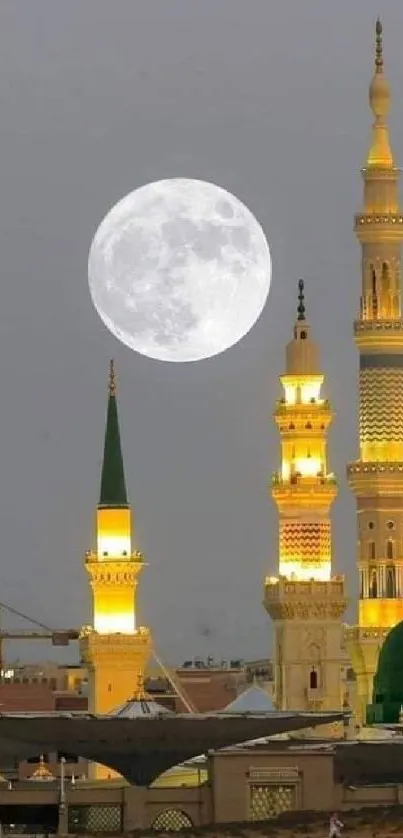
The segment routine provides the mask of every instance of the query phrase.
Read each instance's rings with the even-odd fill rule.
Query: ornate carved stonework
[[[308,647],[313,644],[320,646],[322,645],[325,639],[325,631],[323,626],[318,627],[313,627],[305,629],[303,633],[303,642],[304,646]]]
[[[340,603],[319,602],[315,602],[310,605],[304,602],[284,601],[279,600],[276,602],[271,602],[267,609],[271,617],[275,620],[331,620],[331,621],[340,619],[344,612],[347,604],[344,601]]]
[[[152,641],[151,634],[148,629],[139,629],[135,634],[129,635],[117,634],[101,635],[94,631],[83,630],[80,639],[80,650],[83,661],[91,665],[95,663],[98,667],[109,666],[113,663],[119,668],[127,666],[131,668],[136,658],[147,659],[151,651]]]

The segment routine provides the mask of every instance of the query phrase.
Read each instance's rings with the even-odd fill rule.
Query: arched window
[[[376,550],[375,543],[374,541],[370,541],[369,543],[368,541],[368,556],[369,560],[375,560],[376,556]]]
[[[154,831],[175,832],[179,832],[184,829],[188,829],[193,827],[192,821],[186,813],[178,809],[173,808],[169,809],[169,808],[159,812],[152,823],[151,828]]]
[[[390,274],[389,267],[388,263],[384,262],[382,265],[381,283],[382,291],[387,293],[390,289]]]
[[[378,588],[377,577],[377,573],[376,569],[372,569],[370,572],[370,583],[369,594],[370,598],[377,598]]]
[[[361,569],[359,573],[360,587],[360,595],[359,593],[360,599],[363,599],[364,595],[364,574],[362,570]]]
[[[373,266],[371,266],[371,276],[372,298],[372,317],[376,319],[378,312],[377,286],[376,274],[375,270]]]
[[[390,539],[389,538],[386,544],[386,556],[388,560],[393,560],[394,558],[394,542]]]
[[[317,689],[318,685],[318,676],[317,671],[313,667],[310,673],[310,689]]]
[[[386,598],[396,598],[396,575],[394,566],[388,566],[386,569]]]

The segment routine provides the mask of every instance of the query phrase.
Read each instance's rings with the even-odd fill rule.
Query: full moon
[[[130,193],[111,209],[99,226],[91,245],[88,268],[90,292],[94,306],[105,325],[121,342],[140,354],[166,362],[192,362],[219,354],[238,342],[252,327],[260,315],[266,302],[271,282],[271,260],[269,246],[261,226],[247,207],[226,190],[208,182],[179,178],[174,178],[148,184]]]

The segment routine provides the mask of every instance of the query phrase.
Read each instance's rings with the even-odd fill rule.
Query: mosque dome
[[[376,704],[382,702],[403,705],[403,621],[395,626],[388,634],[381,649],[379,657],[377,671],[374,680],[373,700]]]
[[[222,710],[219,712],[228,714],[233,713],[267,713],[275,711],[273,703],[268,693],[257,685],[253,685],[244,691],[234,700]]]
[[[110,713],[108,715],[115,717],[131,719],[138,718],[144,716],[151,716],[158,717],[164,715],[173,715],[173,712],[149,698],[145,696],[140,698],[136,697],[129,700],[122,705],[116,708]]]

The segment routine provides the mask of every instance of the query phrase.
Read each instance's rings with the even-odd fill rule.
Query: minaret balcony
[[[327,492],[333,488],[337,490],[337,481],[334,475],[326,475],[319,473],[313,476],[308,476],[296,473],[286,479],[282,477],[281,472],[275,472],[272,477],[272,489],[284,490],[294,492],[312,490],[320,492]]]
[[[357,349],[362,354],[374,352],[377,354],[380,352],[384,354],[393,353],[401,354],[403,349],[403,320],[399,319],[385,319],[373,320],[359,319],[354,321],[354,338]]]
[[[109,562],[118,563],[144,564],[144,555],[139,551],[135,551],[128,555],[100,555],[97,551],[88,550],[85,554],[85,564],[100,563],[105,563]]]
[[[285,398],[282,398],[276,401],[276,414],[287,414],[292,413],[297,416],[299,412],[304,416],[311,412],[315,416],[319,410],[323,410],[326,412],[331,412],[331,406],[329,400],[325,399],[317,399],[313,398],[306,402],[299,401],[294,403],[290,402],[287,402]]]
[[[391,628],[377,627],[362,627],[358,625],[351,626],[344,623],[343,630],[343,643],[348,650],[354,646],[360,647],[361,645],[370,647],[374,645],[380,648]],[[375,668],[376,670],[377,655],[375,661]]]
[[[351,490],[358,496],[364,496],[373,491],[379,491],[381,494],[393,496],[403,494],[403,462],[367,462],[357,461],[347,466],[347,477]]]
[[[357,213],[355,216],[355,224],[357,228],[368,225],[378,225],[391,224],[392,226],[399,225],[403,225],[403,216],[399,213]]]
[[[355,216],[355,223],[354,230],[360,242],[369,242],[373,241],[374,233],[376,238],[382,236],[383,241],[401,241],[403,238],[403,215],[392,213],[381,213],[377,214],[369,213],[360,213]]]
[[[277,577],[268,576],[265,580],[264,589],[265,593],[264,600],[264,606],[273,619],[321,619],[325,618],[338,619],[344,612],[348,603],[346,587],[346,580],[344,576],[336,576],[326,581],[313,580],[306,581],[294,580],[283,577]]]
[[[272,497],[279,509],[280,513],[288,508],[295,507],[299,509],[306,508],[315,509],[323,514],[327,514],[331,505],[337,496],[338,488],[336,479],[333,477],[301,477],[295,475],[290,479],[284,481],[280,475],[274,475],[272,480],[271,493]]]

